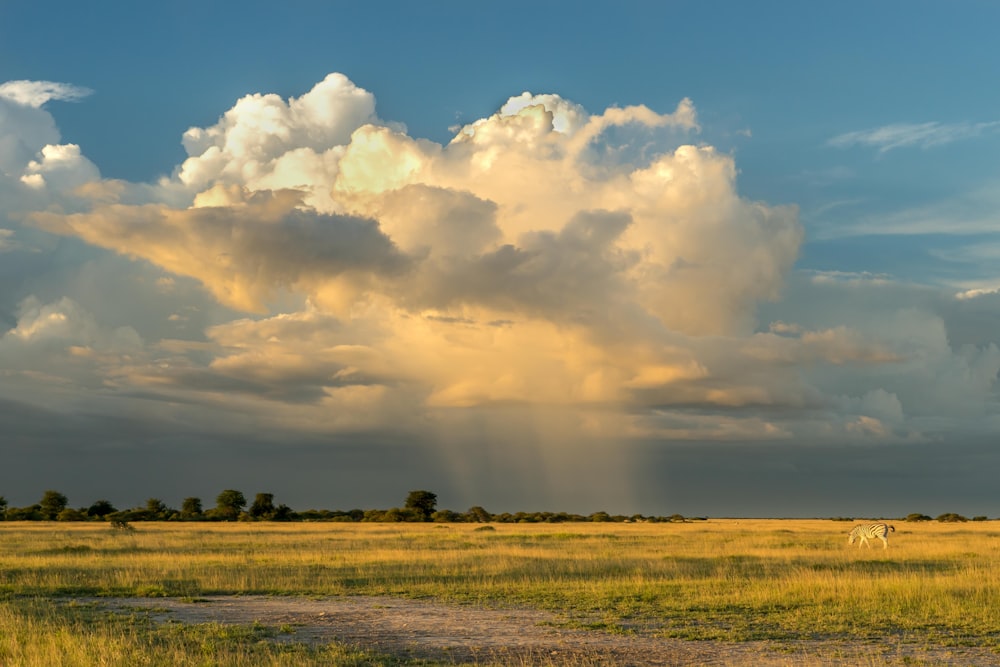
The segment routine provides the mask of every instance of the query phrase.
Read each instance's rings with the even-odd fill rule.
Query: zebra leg
[[[883,542],[884,546],[884,550],[887,549],[888,545],[887,537],[885,535],[881,535],[880,538]]]

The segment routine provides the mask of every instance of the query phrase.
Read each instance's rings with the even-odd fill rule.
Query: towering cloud
[[[95,165],[82,155],[76,144],[60,144],[60,135],[53,118],[42,106],[53,100],[73,101],[85,97],[92,92],[87,89],[56,82],[10,81],[0,84],[0,193],[4,193],[9,200],[4,208],[9,212],[18,208],[17,201],[29,200],[40,201],[36,194],[24,189],[39,190],[50,184],[55,192],[64,192],[84,183],[99,179],[99,173]]]
[[[759,321],[760,305],[780,299],[789,285],[844,303],[851,285],[791,273],[804,235],[795,208],[750,201],[738,194],[735,159],[701,142],[695,106],[685,98],[668,114],[640,106],[589,111],[556,95],[522,94],[511,98],[492,116],[467,124],[445,145],[411,137],[403,126],[377,117],[373,95],[333,73],[299,98],[256,93],[242,98],[210,127],[189,129],[182,139],[188,156],[169,179],[149,185],[103,181],[75,146],[61,145],[41,103],[73,94],[58,88],[11,86],[2,108],[35,133],[30,147],[7,140],[5,158],[25,191],[47,189],[75,200],[75,209],[38,210],[31,218],[38,228],[112,251],[161,274],[156,289],[199,284],[221,308],[213,322],[182,336],[177,312],[162,327],[175,326],[107,373],[115,387],[174,399],[194,393],[218,409],[249,410],[299,430],[374,428],[385,423],[425,430],[504,406],[527,406],[535,415],[560,413],[559,425],[605,437],[906,439],[920,436],[908,413],[915,405],[952,414],[932,389],[922,396],[907,384],[917,371],[913,359],[934,356],[933,371],[973,403],[992,389],[997,364],[996,348],[953,351],[937,333],[916,341],[905,330],[937,331],[934,316],[901,314],[879,320],[864,308],[837,317],[810,316],[807,296],[777,322]],[[6,344],[30,345],[35,335],[87,319],[66,301],[43,305],[26,301]]]

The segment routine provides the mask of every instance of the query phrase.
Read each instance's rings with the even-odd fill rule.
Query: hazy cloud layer
[[[918,443],[955,428],[984,433],[997,424],[995,382],[1000,366],[999,340],[970,336],[974,292],[954,295],[863,274],[794,273],[803,234],[796,207],[747,200],[738,193],[736,159],[699,141],[699,119],[690,99],[665,114],[640,106],[589,111],[556,95],[524,93],[509,99],[494,115],[462,126],[447,145],[412,138],[402,125],[378,119],[373,95],[333,73],[301,97],[247,94],[210,127],[189,129],[181,139],[188,156],[169,177],[153,184],[110,181],[72,144],[63,144],[45,102],[79,98],[85,91],[60,84],[13,82],[0,86],[0,191],[4,196],[0,252],[14,263],[62,252],[78,257],[58,279],[22,281],[16,303],[7,304],[0,353],[8,384],[0,399],[27,401],[53,410],[106,412],[127,404],[132,414],[220,433],[275,431],[309,437],[381,432],[387,425],[453,451],[477,447],[475,434],[487,433],[483,448],[499,447],[497,433],[513,428],[544,469],[564,447],[586,447],[580,442],[731,441]],[[832,144],[892,147],[943,140],[946,128],[934,125],[839,136]],[[623,479],[632,473],[609,449],[599,457]]]

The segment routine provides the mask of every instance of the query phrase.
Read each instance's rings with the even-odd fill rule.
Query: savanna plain
[[[714,519],[681,523],[456,524],[254,523],[140,523],[130,530],[114,529],[107,523],[0,522],[0,665],[35,667],[58,665],[229,665],[648,664],[922,664],[1000,665],[1000,524],[990,521],[957,524],[896,522],[886,551],[877,539],[871,549],[846,544],[852,524],[840,521]],[[413,629],[430,609],[438,626],[453,626],[452,637],[435,642]],[[392,628],[366,635],[358,626]],[[477,631],[477,620],[488,616],[492,624]],[[396,625],[382,623],[395,614]]]

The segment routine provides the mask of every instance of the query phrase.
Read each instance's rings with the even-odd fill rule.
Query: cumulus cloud
[[[300,188],[310,193],[309,203],[323,211],[336,211],[336,207],[323,190],[329,187],[337,173],[339,161],[355,130],[370,123],[377,124],[374,96],[340,74],[330,75],[303,96],[286,100],[275,94],[254,94],[243,97],[212,126],[205,128],[194,127],[185,132],[182,143],[189,156],[178,169],[177,178],[186,186],[199,191],[216,184],[235,184],[253,189]]]
[[[56,215],[37,216],[47,229],[81,235],[90,242],[148,259],[170,270],[196,277],[229,305],[256,310],[267,287],[304,286],[287,271],[225,269],[223,260],[243,256],[219,246],[229,227],[215,223],[226,207],[249,220],[238,190],[262,192],[285,186],[302,193],[294,211],[286,209],[288,219],[303,219],[305,207],[321,214],[350,216],[316,229],[344,228],[346,219],[372,219],[386,237],[381,253],[388,255],[390,241],[417,266],[407,280],[379,290],[414,307],[489,307],[502,317],[549,309],[587,318],[586,310],[601,311],[613,291],[673,329],[698,334],[750,330],[757,301],[776,298],[802,238],[794,210],[744,201],[736,194],[734,161],[709,148],[690,145],[642,150],[649,157],[637,167],[627,163],[608,168],[593,153],[616,150],[619,137],[607,134],[612,127],[697,131],[694,106],[684,99],[673,113],[659,114],[643,106],[608,109],[596,115],[556,96],[524,94],[508,102],[495,115],[462,128],[447,147],[412,139],[399,127],[380,122],[374,114],[374,98],[341,75],[331,75],[304,96],[285,101],[274,95],[245,96],[212,127],[189,129],[184,142],[191,157],[178,169],[177,180],[193,190],[191,210],[109,207],[63,219]],[[297,257],[323,247],[307,235],[281,233],[286,241],[254,245],[266,255],[253,257],[260,266],[299,266]],[[311,280],[310,297],[330,302],[350,301],[339,287]],[[372,278],[381,271],[358,238],[356,269]],[[255,227],[252,236],[282,228],[272,224]],[[339,262],[331,262],[326,275],[340,274]],[[183,251],[177,250],[180,237],[188,240]],[[162,230],[186,228],[180,236]]]
[[[46,303],[31,295],[20,303],[16,324],[0,337],[0,359],[3,369],[0,376],[7,378],[4,396],[21,400],[40,391],[45,395],[54,388],[58,391],[80,390],[89,391],[104,389],[124,364],[131,363],[135,355],[142,353],[143,341],[132,327],[109,327],[98,322],[93,315],[68,296]]]
[[[5,333],[2,339],[7,345],[37,345],[49,347],[53,345],[68,350],[74,354],[88,354],[90,349],[105,352],[128,352],[141,348],[141,339],[132,327],[108,328],[99,324],[93,316],[72,299],[65,297],[50,303],[43,303],[32,295],[21,303],[17,324]]]
[[[960,403],[988,414],[1000,355],[989,345],[952,349],[941,316],[918,309],[911,313],[874,294],[893,287],[889,276],[793,273],[803,235],[796,207],[751,201],[739,194],[735,158],[697,141],[700,123],[690,99],[664,114],[640,105],[592,112],[557,95],[526,92],[511,98],[494,114],[463,126],[446,145],[412,138],[402,125],[379,119],[373,95],[334,73],[299,98],[257,93],[243,97],[212,126],[187,130],[182,140],[188,156],[168,180],[143,186],[101,180],[76,147],[47,140],[19,163],[20,188],[72,189],[84,210],[47,210],[30,216],[37,227],[148,263],[167,273],[149,285],[158,295],[172,292],[182,277],[198,282],[219,304],[255,316],[214,320],[199,339],[151,341],[114,375],[112,386],[247,411],[299,429],[375,428],[378,424],[451,424],[453,410],[485,411],[513,405],[561,410],[560,427],[603,436],[746,439],[830,438],[906,439],[919,429],[913,415],[957,416]],[[86,321],[64,305],[23,313],[8,339],[24,341],[65,321]],[[774,301],[778,317],[760,322],[761,307]],[[176,308],[162,318],[175,327],[188,321]]]
[[[98,169],[91,161],[82,155],[79,146],[72,144],[55,145],[49,144],[41,149],[35,160],[30,161],[20,179],[22,183],[32,188],[53,187],[61,191],[68,192],[86,183],[98,180],[100,176]]]
[[[60,134],[52,116],[43,106],[51,100],[75,100],[86,96],[91,91],[71,85],[49,82],[9,81],[0,85],[0,200],[0,217],[33,209],[41,209],[53,204],[72,207],[73,190],[81,185],[98,182],[100,175],[97,167],[81,153],[78,145],[60,143]]]

